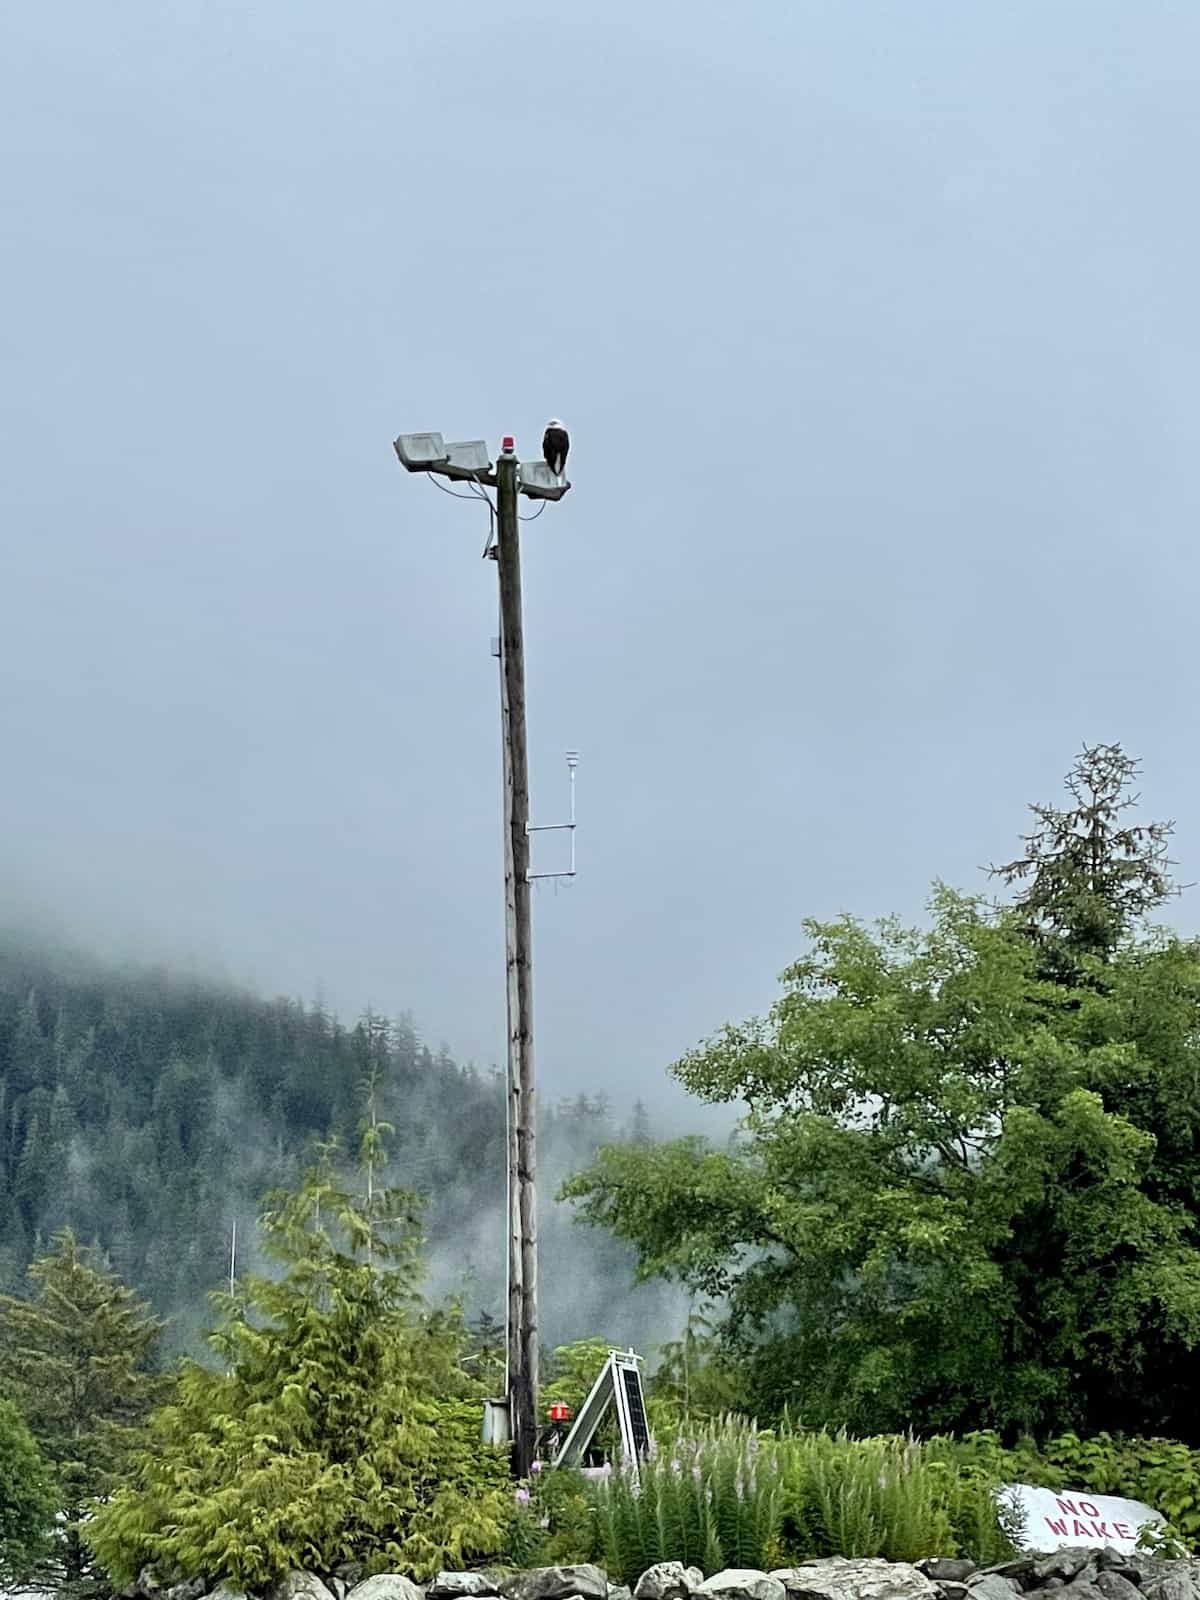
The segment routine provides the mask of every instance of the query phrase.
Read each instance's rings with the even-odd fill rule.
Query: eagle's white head
[[[546,425],[547,430],[552,429],[563,429],[565,426],[561,420],[556,418],[551,418]]]

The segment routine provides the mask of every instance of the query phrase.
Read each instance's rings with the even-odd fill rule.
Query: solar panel
[[[635,1366],[625,1366],[620,1370],[624,1386],[634,1454],[641,1456],[648,1450],[650,1437],[642,1387],[640,1369]]]
[[[635,1462],[647,1453],[651,1442],[640,1369],[640,1359],[631,1352],[611,1351],[605,1364],[554,1461],[555,1465],[574,1465],[579,1463],[592,1441],[610,1407],[615,1404],[622,1447],[626,1458]]]

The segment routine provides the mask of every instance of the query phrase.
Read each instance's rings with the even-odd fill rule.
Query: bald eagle
[[[543,438],[543,453],[545,461],[555,476],[561,478],[565,469],[570,444],[568,432],[560,419],[553,418],[547,423]]]

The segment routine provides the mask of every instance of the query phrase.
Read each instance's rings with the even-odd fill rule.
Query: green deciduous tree
[[[16,1583],[28,1578],[49,1548],[58,1502],[50,1471],[21,1415],[9,1401],[0,1399],[0,1583]]]
[[[56,1478],[61,1510],[68,1520],[45,1563],[45,1575],[76,1592],[94,1587],[90,1558],[80,1539],[78,1520],[93,1496],[108,1494],[118,1481],[149,1410],[164,1394],[166,1380],[154,1369],[162,1325],[125,1285],[91,1258],[68,1229],[56,1237],[52,1249],[29,1269],[30,1298],[0,1297],[0,1388],[17,1403]]]
[[[512,1501],[505,1456],[481,1446],[478,1409],[466,1402],[467,1382],[459,1368],[462,1334],[457,1317],[427,1313],[418,1297],[418,1239],[411,1195],[373,1185],[370,1196],[355,1197],[336,1180],[327,1159],[296,1192],[274,1195],[262,1222],[263,1248],[281,1270],[277,1280],[247,1274],[230,1295],[213,1296],[223,1317],[211,1340],[222,1370],[184,1363],[176,1402],[158,1412],[133,1482],[97,1512],[87,1537],[107,1569],[124,1580],[149,1563],[165,1577],[202,1575],[247,1585],[268,1583],[293,1566],[329,1572],[344,1559],[365,1560],[374,1571],[394,1567],[419,1575],[499,1552]]]
[[[1007,1434],[1107,1428],[1200,1437],[1192,1393],[1200,1376],[1200,1262],[1196,1226],[1200,1178],[1200,960],[1192,944],[1141,930],[1140,918],[1163,899],[1162,831],[1113,827],[1132,768],[1102,751],[1095,795],[1077,767],[1087,825],[1045,815],[1054,840],[1031,846],[1023,898],[1008,910],[938,889],[927,929],[807,922],[810,952],[785,973],[783,995],[766,1018],[729,1028],[677,1064],[675,1076],[704,1100],[747,1103],[738,1139],[724,1152],[690,1139],[652,1148],[611,1148],[565,1188],[589,1222],[603,1224],[636,1246],[643,1275],[665,1274],[729,1302],[724,1341],[743,1364],[750,1405],[861,1429],[994,1427]]]

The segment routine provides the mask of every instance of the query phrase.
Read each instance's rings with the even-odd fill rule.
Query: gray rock
[[[328,1580],[327,1585],[336,1600],[344,1600],[348,1592],[348,1585],[344,1579],[336,1575],[331,1575]]]
[[[608,1600],[608,1587],[606,1574],[593,1563],[569,1566],[538,1568],[528,1572],[512,1574],[501,1583],[500,1591],[506,1600],[571,1600],[577,1596],[582,1600]]]
[[[439,1571],[427,1590],[427,1600],[471,1600],[475,1597],[495,1596],[499,1594],[498,1581],[492,1574],[478,1572]]]
[[[201,1600],[208,1592],[208,1583],[202,1578],[194,1578],[171,1586],[165,1592],[165,1600]]]
[[[947,1580],[943,1580],[936,1583],[937,1591],[942,1600],[967,1600],[969,1593],[968,1586],[964,1583]]]
[[[970,1560],[951,1558],[933,1558],[916,1563],[917,1570],[937,1584],[951,1583],[964,1584],[978,1571],[977,1565]]]
[[[246,1592],[222,1581],[209,1593],[208,1600],[247,1600]]]
[[[1094,1566],[1089,1565],[1081,1576],[1068,1583],[1057,1592],[1056,1600],[1103,1600],[1103,1596],[1093,1580],[1096,1576]]]
[[[1166,1568],[1161,1561],[1140,1551],[1120,1552],[1122,1564],[1120,1568],[1124,1576],[1144,1588],[1153,1582],[1165,1572]]]
[[[1103,1564],[1104,1557],[1120,1553],[1107,1550],[1101,1553],[1100,1563],[1103,1567],[1096,1580],[1096,1587],[1106,1600],[1142,1600],[1140,1588],[1120,1571]]]
[[[1031,1576],[1035,1584],[1044,1584],[1049,1578],[1059,1578],[1065,1585],[1090,1570],[1091,1576],[1095,1577],[1096,1567],[1093,1561],[1094,1551],[1078,1547],[1061,1549],[1040,1557],[1034,1563]]]
[[[771,1576],[782,1582],[789,1600],[938,1600],[938,1591],[933,1582],[915,1567],[907,1563],[892,1563],[879,1559],[854,1559],[835,1557],[774,1571]],[[1001,1600],[1012,1600],[1013,1591],[1007,1588]]]
[[[422,1588],[406,1576],[395,1574],[377,1574],[358,1583],[349,1589],[348,1600],[394,1600],[424,1600],[424,1592]]]
[[[1093,1553],[1098,1572],[1113,1571],[1118,1572],[1137,1583],[1138,1577],[1136,1571],[1130,1569],[1130,1557],[1124,1552],[1109,1546]]]
[[[635,1600],[688,1600],[704,1583],[703,1573],[698,1568],[686,1566],[680,1561],[670,1561],[655,1564],[641,1575],[634,1590]]]
[[[1154,1600],[1198,1600],[1200,1592],[1186,1563],[1163,1563],[1161,1567],[1165,1575],[1149,1582],[1143,1580],[1143,1594]]]
[[[997,1573],[988,1572],[980,1575],[971,1581],[968,1587],[968,1594],[972,1600],[1012,1600],[1019,1592],[1019,1586],[1015,1578],[1010,1578]]]
[[[705,1581],[696,1593],[711,1600],[787,1600],[787,1591],[783,1582],[778,1578],[756,1569],[743,1569],[727,1568]]]
[[[610,1582],[608,1588],[608,1600],[633,1600],[632,1592],[628,1586],[624,1585],[615,1585]]]
[[[312,1573],[293,1569],[268,1590],[268,1600],[333,1600],[332,1594],[322,1581]]]
[[[1031,1555],[1022,1555],[986,1569],[970,1580],[973,1588],[982,1578],[993,1576],[1009,1580],[1017,1585],[1023,1579],[1031,1575],[1035,1564],[1035,1557]]]

